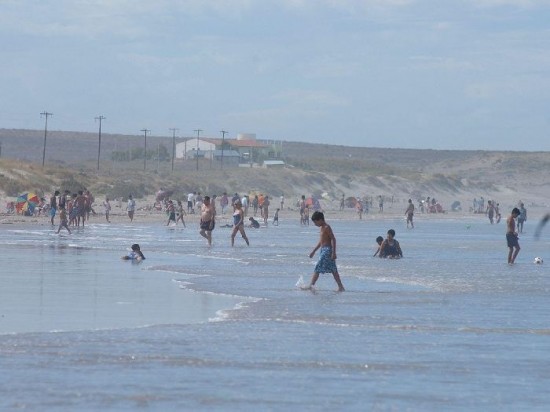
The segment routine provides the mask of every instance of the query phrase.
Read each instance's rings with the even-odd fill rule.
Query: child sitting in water
[[[248,227],[255,228],[259,228],[260,226],[259,222],[252,217],[249,217],[249,219],[250,223],[249,223]]]
[[[141,251],[140,248],[139,244],[133,244],[131,247],[132,251],[127,254],[129,255],[122,256],[121,259],[126,260],[132,260],[141,261],[145,259],[145,257]]]

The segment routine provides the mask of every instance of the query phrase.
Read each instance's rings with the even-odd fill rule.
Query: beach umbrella
[[[34,209],[39,202],[38,196],[34,193],[29,192],[21,195],[17,197],[16,204],[16,209],[18,213],[24,212],[28,211],[32,213]]]

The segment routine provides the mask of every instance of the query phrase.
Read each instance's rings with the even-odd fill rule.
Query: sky
[[[106,116],[101,125],[104,133],[139,135],[147,128],[152,136],[172,136],[171,128],[177,128],[177,137],[196,136],[196,128],[204,137],[221,137],[221,130],[229,131],[225,138],[252,132],[260,139],[336,144],[349,146],[438,149],[550,151],[550,0],[106,0],[0,0],[0,128],[44,129],[45,119],[40,113],[49,111],[48,130],[97,132],[96,116]]]

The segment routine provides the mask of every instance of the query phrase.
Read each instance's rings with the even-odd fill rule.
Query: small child
[[[273,220],[273,225],[278,226],[279,222],[279,216],[278,218],[279,210],[281,209],[277,208],[274,215]]]
[[[139,262],[146,259],[145,258],[145,257],[141,251],[140,248],[139,244],[133,244],[131,247],[132,251],[130,252],[126,255],[121,257],[121,259],[126,260],[134,260]]]
[[[104,211],[106,219],[107,222],[110,223],[109,214],[110,216],[111,207],[109,197],[106,197],[104,202],[103,203]]]
[[[67,214],[64,206],[60,206],[59,209],[60,210],[59,217],[60,222],[59,225],[58,229],[56,233],[59,234],[61,229],[62,228],[66,228],[66,229],[70,235],[71,234],[71,230],[69,229],[68,224]]]
[[[384,240],[382,236],[378,236],[376,239],[376,243],[378,244],[378,247],[373,257],[376,257],[380,252],[383,241]]]
[[[319,211],[315,211],[311,218],[316,227],[320,227],[320,238],[318,243],[308,257],[312,258],[317,250],[320,249],[320,257],[315,267],[313,275],[309,286],[303,288],[306,289],[312,289],[319,277],[319,273],[325,273],[329,272],[333,274],[334,279],[338,286],[338,291],[341,292],[345,290],[340,278],[335,261],[336,259],[336,239],[330,226],[325,222],[323,213]]]
[[[309,225],[309,208],[307,205],[304,210],[303,217],[304,221],[304,225],[310,226]]]
[[[249,222],[250,220],[249,227],[254,228],[260,228],[260,226],[259,222],[252,217],[249,217]]]

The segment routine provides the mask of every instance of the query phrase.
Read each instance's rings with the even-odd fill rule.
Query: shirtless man
[[[90,213],[91,213],[96,216],[96,212],[93,208],[93,204],[95,200],[94,196],[92,194],[88,189],[84,193],[86,200],[86,220],[89,220]]]
[[[57,197],[60,193],[60,192],[56,190],[54,194],[50,197],[50,209],[51,225],[54,226],[54,220],[57,210]]]
[[[340,278],[336,265],[336,239],[330,226],[325,222],[323,212],[315,211],[311,218],[315,225],[320,228],[320,238],[318,243],[308,257],[312,258],[316,252],[320,248],[320,257],[315,267],[313,275],[309,286],[304,287],[304,289],[312,289],[319,277],[319,273],[331,272],[338,286],[338,291],[341,292],[345,290]]]
[[[264,224],[266,227],[268,223],[269,211],[270,202],[268,196],[265,196],[265,197],[262,203],[262,215],[264,220]]]
[[[83,227],[85,226],[86,206],[86,199],[84,195],[82,190],[80,190],[75,200],[75,205],[78,211],[78,214],[76,218],[76,226],[80,226],[81,221]]]
[[[133,221],[135,210],[136,205],[135,200],[134,200],[132,195],[131,194],[128,196],[127,207],[127,212],[129,219],[130,217],[130,222],[134,222]]]
[[[405,212],[406,217],[407,215],[406,225],[407,223],[407,228],[409,228],[409,224],[410,222],[411,228],[414,228],[413,218],[414,214],[414,205],[411,198],[408,201],[408,206]]]
[[[513,265],[518,254],[520,249],[518,238],[518,234],[516,230],[516,226],[515,219],[520,215],[520,211],[518,208],[514,208],[511,213],[511,214],[507,219],[507,230],[506,234],[507,244],[509,249],[508,258],[508,264]]]
[[[493,201],[489,200],[488,200],[486,209],[486,213],[490,222],[490,224],[493,224],[494,223],[495,205]]]
[[[520,203],[519,209],[520,213],[517,219],[518,227],[518,231],[519,233],[523,233],[523,227],[524,223],[527,219],[527,211],[525,207],[524,208],[524,203]]]
[[[215,224],[215,218],[216,212],[214,206],[211,204],[209,196],[205,196],[201,207],[200,228],[200,235],[204,237],[208,241],[208,245],[211,246],[212,242],[212,230],[214,230]]]

